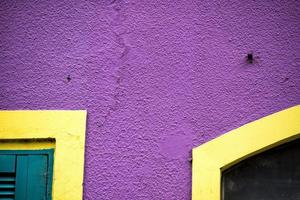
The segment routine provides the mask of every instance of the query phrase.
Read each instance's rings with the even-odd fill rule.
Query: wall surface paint
[[[30,1],[6,0],[0,2],[0,110],[29,109],[88,109],[84,190],[84,199],[89,200],[124,199],[187,200],[191,199],[191,149],[228,131],[262,117],[300,103],[300,1],[224,1],[98,1],[94,0],[78,1]],[[246,63],[246,55],[251,52],[254,54],[254,64]]]

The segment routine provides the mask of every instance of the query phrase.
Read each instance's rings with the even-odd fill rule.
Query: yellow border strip
[[[12,139],[14,140],[8,139],[4,139],[0,138],[0,150],[32,150],[51,149],[55,149],[55,140],[50,140],[47,138],[32,139],[25,139],[27,140],[21,139]]]
[[[83,181],[84,159],[85,132],[86,128],[86,111],[0,111],[0,139],[38,139],[53,138],[56,140],[55,145],[51,145],[55,148],[54,166],[53,191],[52,200],[82,200],[82,185]],[[48,148],[50,144],[44,146],[44,148]],[[37,144],[42,148],[42,144]]]
[[[193,149],[192,183],[192,200],[221,200],[221,171],[242,160],[273,147],[300,137],[300,106],[296,106],[282,111],[263,118],[245,125],[239,128],[229,132],[211,141]]]

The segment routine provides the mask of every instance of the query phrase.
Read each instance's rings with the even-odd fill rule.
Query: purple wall
[[[116,199],[153,199],[157,200],[190,199],[191,193],[191,149],[217,136],[254,120],[300,103],[300,1],[211,1],[102,1],[91,0],[81,1],[33,1],[25,3],[18,0],[0,1],[0,109],[88,109],[88,115],[84,192],[85,200]],[[253,51],[255,60],[253,64],[246,63],[246,54]]]

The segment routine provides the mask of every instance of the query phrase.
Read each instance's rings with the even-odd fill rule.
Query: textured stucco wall
[[[191,191],[191,149],[219,135],[259,118],[300,103],[300,1],[210,1],[98,1],[94,0],[78,1],[30,1],[9,0],[0,2],[0,109],[88,109],[88,117],[84,193],[84,197],[89,200],[116,199],[153,199],[157,200],[190,199]],[[247,64],[245,56],[252,51],[256,61],[252,64]]]

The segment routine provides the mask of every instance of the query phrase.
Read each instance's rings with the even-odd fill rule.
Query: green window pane
[[[11,172],[11,173],[15,172],[15,168],[16,156],[14,155],[0,155],[0,172],[3,173],[7,173]]]
[[[51,200],[51,194],[53,163],[53,150],[37,150],[15,151],[6,151],[2,150],[0,153],[0,165],[3,172],[0,171],[0,199],[23,200]],[[14,166],[14,169],[12,173],[12,166]]]

